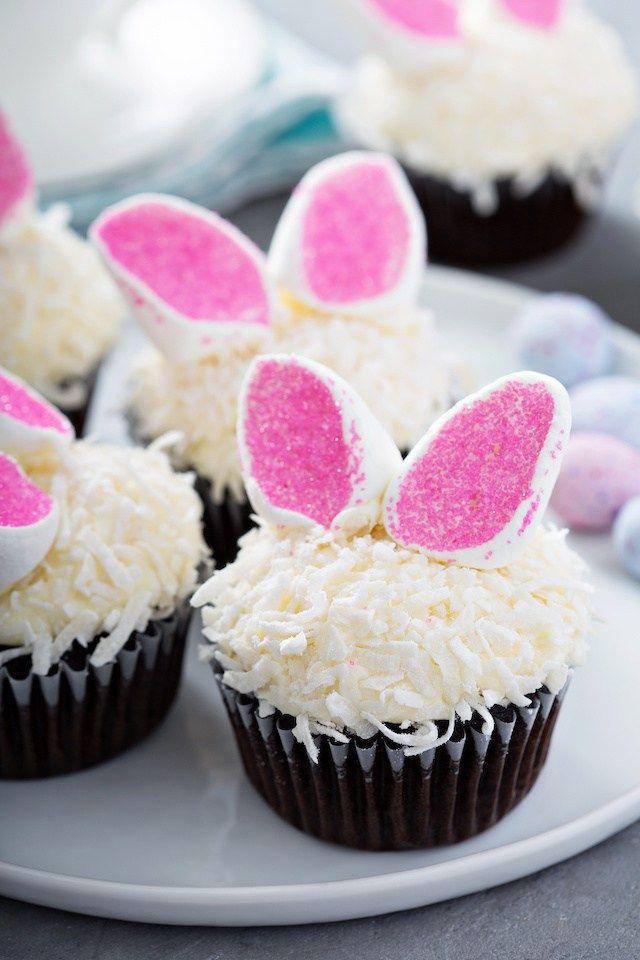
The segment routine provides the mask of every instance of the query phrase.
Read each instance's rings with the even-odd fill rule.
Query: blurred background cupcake
[[[438,846],[467,839],[497,822],[529,792],[543,766],[571,670],[583,662],[591,617],[586,565],[566,546],[564,533],[539,523],[552,489],[569,432],[569,399],[559,382],[532,373],[508,376],[462,401],[438,421],[403,463],[389,436],[346,383],[321,366],[291,355],[258,358],[246,378],[237,431],[247,488],[261,521],[243,540],[237,559],[199,588],[193,604],[204,607],[205,658],[212,661],[249,779],[269,804],[290,824],[326,840],[372,850]]]
[[[438,348],[433,315],[419,303],[426,249],[425,229],[418,206],[399,166],[390,157],[366,153],[343,154],[315,166],[296,188],[278,225],[268,258],[226,221],[178,198],[142,196],[108,209],[92,227],[92,236],[129,299],[135,313],[153,344],[134,363],[128,404],[136,435],[146,442],[174,429],[184,436],[179,462],[196,470],[205,506],[205,531],[219,566],[234,558],[238,538],[252,525],[236,450],[235,427],[240,386],[249,363],[257,354],[278,350],[292,351],[326,363],[360,391],[401,449],[406,451],[452,400],[461,369]]]
[[[78,435],[82,434],[98,367],[118,336],[124,313],[124,305],[116,288],[91,247],[68,227],[68,211],[62,206],[53,207],[43,214],[37,209],[35,187],[29,162],[0,112],[0,363],[26,380],[64,411]]]
[[[636,82],[619,37],[579,0],[460,0],[432,0],[420,5],[373,0],[350,0],[349,5],[372,51],[357,62],[335,111],[344,136],[362,145],[391,152],[403,162],[429,222],[432,257],[446,262],[482,265],[514,262],[547,253],[569,241],[597,202],[603,177],[636,113]]]
[[[161,449],[137,450],[74,440],[70,422],[20,381],[0,369],[0,723],[0,778],[40,777],[75,771],[104,761],[133,745],[159,725],[173,701],[179,680],[189,618],[188,599],[197,584],[200,568],[207,555],[200,531],[201,508],[189,474],[175,475]]]

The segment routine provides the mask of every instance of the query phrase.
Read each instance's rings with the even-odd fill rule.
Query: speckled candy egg
[[[619,440],[604,434],[586,433],[573,434],[567,446],[560,474],[551,499],[551,506],[571,528],[586,530],[605,530],[611,526],[620,508],[632,498],[640,494],[640,452]]]
[[[574,432],[583,431],[603,433],[616,437],[640,450],[640,380],[624,376],[609,376],[597,378],[579,385],[571,391],[573,426]]]
[[[613,533],[615,547],[619,558],[625,569],[633,576],[640,580],[640,497],[636,497],[626,503],[618,515],[614,524]]]
[[[615,353],[611,332],[612,324],[610,318],[594,303],[579,295],[558,293],[540,297],[524,308],[516,318],[512,330],[512,338],[520,367],[555,376],[568,388],[584,380],[605,374],[612,371]]]

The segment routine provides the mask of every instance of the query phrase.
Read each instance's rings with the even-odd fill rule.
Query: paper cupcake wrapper
[[[405,171],[426,217],[429,237],[429,256],[431,260],[458,265],[482,265],[515,263],[543,256],[565,245],[575,236],[588,217],[589,211],[576,197],[573,183],[554,172],[549,174],[537,188],[524,196],[518,192],[512,179],[499,180],[494,184],[499,200],[496,211],[485,217],[476,212],[469,193],[457,189],[444,180],[427,175],[405,166]]]
[[[198,475],[196,479],[195,488],[203,503],[203,535],[214,557],[216,568],[220,569],[235,559],[238,552],[238,539],[255,526],[251,516],[254,511],[247,499],[238,500],[231,491],[225,490],[223,499],[219,502],[214,501],[211,493],[212,487],[210,481]]]
[[[85,648],[76,642],[45,677],[31,672],[31,658],[27,655],[10,660],[0,668],[0,778],[17,779],[44,777],[77,771],[102,762],[124,751],[145,737],[160,724],[173,702],[179,681],[190,616],[190,606],[185,603],[165,620],[151,621],[145,631],[134,632],[114,660],[98,668],[88,661],[98,639]]]
[[[294,719],[277,711],[268,717],[258,717],[258,699],[237,692],[224,684],[220,667],[214,663],[214,673],[222,693],[246,772],[254,787],[274,811],[293,826],[323,840],[374,851],[437,847],[459,842],[484,831],[510,812],[532,788],[546,759],[552,734],[567,686],[556,696],[544,688],[531,696],[531,707],[494,707],[491,711],[496,725],[491,735],[482,734],[482,719],[477,715],[465,723],[458,721],[449,742],[414,757],[405,757],[403,750],[380,733],[368,740],[352,737],[347,744],[337,743],[324,734],[313,737],[319,752],[318,764],[311,762],[305,747],[293,737]]]
[[[74,428],[77,437],[82,437],[84,434],[86,421],[91,405],[96,385],[99,367],[96,367],[93,371],[84,378],[82,378],[81,382],[86,391],[86,398],[81,406],[72,408],[63,406],[59,407],[71,423]],[[71,384],[69,382],[61,385],[63,387],[67,387]]]

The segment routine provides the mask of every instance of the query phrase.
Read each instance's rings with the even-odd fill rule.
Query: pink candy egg
[[[633,497],[640,494],[640,452],[614,437],[603,434],[586,432],[572,435],[567,446],[563,464],[551,500],[552,507],[571,528],[582,530],[605,530],[611,527],[617,514],[624,504]]]

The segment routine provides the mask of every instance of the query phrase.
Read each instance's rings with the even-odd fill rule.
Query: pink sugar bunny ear
[[[30,481],[13,458],[0,453],[0,593],[25,576],[41,562],[48,552],[56,535],[58,523],[58,509],[53,499]]]
[[[418,70],[436,57],[451,57],[459,53],[461,36],[459,20],[459,0],[347,0],[349,6],[359,20],[378,52],[395,67],[405,71]]]
[[[434,424],[405,461],[401,472],[388,489],[384,506],[384,521],[389,535],[402,545],[417,549],[437,559],[483,568],[494,568],[509,563],[523,548],[545,510],[559,471],[563,450],[568,439],[571,421],[568,393],[556,379],[526,372],[504,377],[460,402]]]
[[[349,511],[374,506],[377,513],[381,496],[403,461],[396,446],[350,386],[324,366],[296,356],[266,355],[254,360],[246,375],[241,394],[238,419],[238,444],[248,495],[255,509],[269,522],[291,526],[310,526],[316,524],[337,529],[349,522]]]
[[[32,200],[35,196],[35,188],[33,174],[25,153],[21,145],[13,135],[6,118],[0,110],[0,229],[9,222],[22,202]]]
[[[509,15],[534,28],[547,30],[555,27],[561,16],[568,0],[498,0]]]
[[[373,309],[386,310],[415,301],[421,284],[426,254],[426,241],[424,220],[407,180],[397,162],[387,155],[364,152],[352,152],[339,155],[318,164],[306,174],[292,195],[277,226],[269,253],[269,265],[274,278],[300,301],[324,311],[339,310],[343,313],[364,314]]]
[[[35,391],[26,385],[19,377],[0,367],[0,449],[14,453],[26,452],[44,446],[60,447],[69,443],[74,437],[73,427],[65,416]]]
[[[159,349],[174,360],[187,361],[210,353],[212,344],[224,336],[237,336],[240,331],[257,330],[270,326],[273,307],[273,294],[266,272],[266,262],[263,253],[235,227],[217,215],[189,202],[175,197],[158,195],[140,195],[108,208],[92,225],[90,235],[126,296],[145,331]]]

